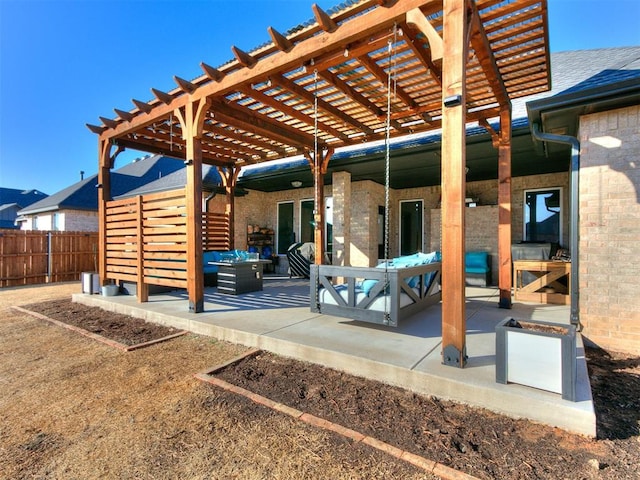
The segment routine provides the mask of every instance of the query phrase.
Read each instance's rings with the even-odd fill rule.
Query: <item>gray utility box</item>
[[[82,272],[81,277],[82,289],[82,293],[93,294],[100,294],[101,290],[99,274],[96,272]]]
[[[258,261],[254,262],[247,262],[225,263],[221,262],[216,264],[218,268],[217,288],[219,293],[234,294],[234,295],[263,290],[263,262]]]
[[[532,320],[519,320],[508,318],[496,325],[496,383],[516,383],[561,394],[564,400],[576,401],[576,326]]]

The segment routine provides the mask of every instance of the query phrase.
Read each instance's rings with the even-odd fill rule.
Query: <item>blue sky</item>
[[[147,101],[153,98],[150,87],[166,91],[174,89],[173,74],[190,80],[201,74],[200,61],[217,67],[233,57],[230,48],[233,44],[247,51],[269,40],[268,25],[283,32],[313,17],[310,0],[0,0],[0,187],[27,189],[33,188],[52,194],[78,181],[81,169],[88,176],[97,172],[97,137],[85,127],[85,123],[100,124],[99,116],[114,118],[113,108],[128,110],[133,109],[132,98]],[[548,0],[550,49],[554,51],[640,45],[640,0]],[[116,168],[136,157],[138,152],[126,152],[118,157]],[[339,0],[315,0],[325,11],[338,4]]]

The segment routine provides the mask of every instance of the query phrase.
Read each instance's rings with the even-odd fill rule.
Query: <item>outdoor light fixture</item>
[[[298,188],[302,186],[302,182],[298,180],[293,180],[295,181],[291,181],[291,186],[295,188]]]
[[[191,165],[193,164],[193,160],[191,159],[186,159],[188,160],[184,160],[184,165],[189,166],[187,165]]]
[[[451,95],[453,96],[446,97],[443,102],[446,107],[452,107],[461,105],[461,101],[462,99],[461,95]]]
[[[102,188],[103,185],[101,183],[97,183],[95,186],[95,188]]]

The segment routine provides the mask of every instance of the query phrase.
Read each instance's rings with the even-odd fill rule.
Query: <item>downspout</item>
[[[532,125],[532,134],[535,139],[545,142],[567,144],[571,146],[570,207],[570,236],[571,268],[570,294],[571,304],[570,322],[580,331],[582,328],[579,317],[579,256],[578,252],[579,244],[579,179],[580,157],[580,144],[577,138],[567,135],[552,134],[541,132],[538,124],[534,122]]]

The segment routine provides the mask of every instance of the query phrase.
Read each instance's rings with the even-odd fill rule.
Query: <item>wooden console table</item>
[[[234,262],[208,262],[218,267],[217,278],[217,292],[234,295],[263,290],[263,266],[272,262],[269,260],[258,260],[254,261]]]
[[[546,260],[517,260],[513,262],[514,268],[514,296],[515,300],[541,303],[562,304],[566,305],[570,304],[570,298],[569,293],[570,289],[571,263],[565,262]],[[523,277],[523,272],[528,272],[537,277],[532,281],[525,284]],[[559,282],[564,277],[566,277],[566,282]]]

